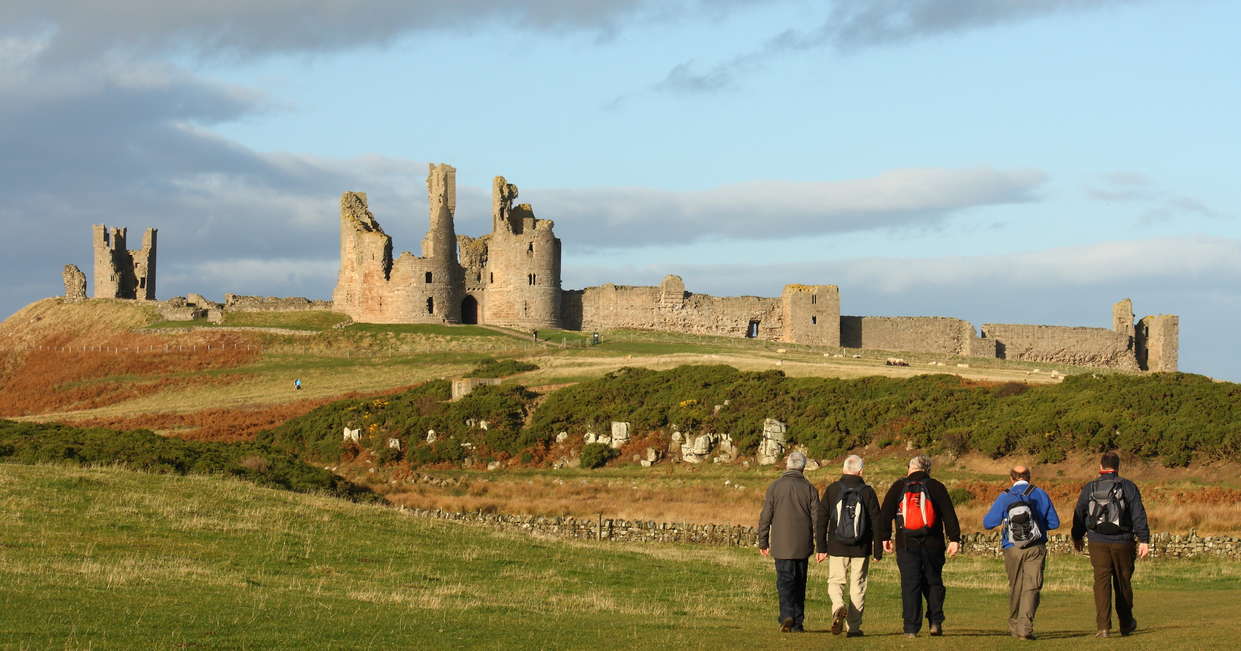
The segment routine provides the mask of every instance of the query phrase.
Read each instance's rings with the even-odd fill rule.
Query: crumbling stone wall
[[[1179,358],[1179,317],[1175,315],[1151,315],[1143,318],[1136,327],[1137,361],[1141,369],[1153,372],[1174,372],[1178,370]]]
[[[750,324],[757,322],[756,338],[781,342],[784,337],[784,307],[780,299],[745,296],[724,298],[686,292],[680,277],[668,276],[660,286],[622,286],[611,284],[563,292],[564,322],[567,328],[587,331],[624,328],[662,330],[695,334],[744,337],[753,330]]]
[[[303,297],[268,297],[230,294],[225,294],[223,308],[229,311],[242,312],[283,312],[332,310],[334,306],[332,301],[313,300]],[[208,307],[216,305],[196,295],[192,294],[187,296],[187,301],[203,307]]]
[[[997,356],[1005,359],[1035,362],[1055,363],[1139,371],[1132,344],[1132,338],[1125,334],[1102,328],[1068,327],[1040,325],[1010,324],[983,324],[982,329],[985,337],[993,339],[997,342]]]
[[[155,300],[157,229],[147,228],[142,239],[142,248],[136,251],[126,249],[127,228],[122,227],[110,228],[100,223],[92,226],[92,243],[94,263],[94,298],[113,298]]]
[[[86,286],[86,276],[75,264],[69,264],[64,267],[62,274],[65,292],[64,297],[66,301],[81,301],[87,299]]]
[[[944,317],[881,317],[841,316],[840,321],[841,347],[916,352],[938,353],[956,355],[972,355],[976,352],[984,353],[992,343],[977,341],[972,324],[959,319]]]

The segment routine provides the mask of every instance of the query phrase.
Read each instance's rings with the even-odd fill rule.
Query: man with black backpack
[[[988,530],[1003,525],[1001,539],[1005,567],[1010,584],[1009,627],[1011,635],[1020,639],[1035,640],[1033,629],[1034,619],[1039,603],[1046,560],[1047,532],[1060,526],[1059,517],[1048,494],[1030,482],[1032,472],[1024,466],[1017,466],[1010,470],[1011,487],[999,495],[983,519],[983,527]]]
[[[876,492],[862,480],[863,458],[851,454],[844,460],[842,478],[826,487],[819,503],[819,515],[816,528],[816,544],[818,549],[828,552],[815,555],[818,563],[829,560],[828,591],[833,610],[832,634],[840,635],[847,622],[847,637],[860,637],[870,557],[880,560],[882,556],[882,544],[874,534],[874,528],[880,520],[880,509]],[[844,595],[846,582],[849,586],[847,602]]]
[[[960,528],[953,504],[945,486],[930,476],[931,458],[920,454],[909,461],[907,476],[893,483],[884,499],[878,533],[885,552],[892,552],[895,548],[897,564],[901,575],[904,635],[915,638],[922,627],[922,611],[924,598],[930,635],[943,635],[945,589],[942,578],[942,569],[947,556],[954,556],[960,549]],[[891,539],[894,521],[896,526],[894,544]]]
[[[1137,622],[1133,615],[1133,597],[1131,581],[1136,557],[1146,557],[1149,553],[1150,533],[1146,514],[1138,487],[1131,481],[1118,476],[1119,456],[1115,451],[1102,454],[1098,477],[1083,487],[1075,509],[1071,535],[1075,549],[1080,552],[1083,546],[1083,535],[1089,542],[1089,554],[1094,572],[1094,592],[1096,611],[1096,638],[1110,636],[1113,586],[1115,590],[1116,612],[1120,621],[1120,634],[1127,637],[1137,629]]]

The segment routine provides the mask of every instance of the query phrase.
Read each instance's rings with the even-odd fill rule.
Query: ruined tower
[[[107,225],[97,224],[92,227],[92,241],[94,264],[94,298],[155,299],[155,284],[157,229],[149,228],[144,232],[141,249],[135,251],[127,250],[126,238],[128,229],[121,227],[108,229]]]
[[[530,204],[512,205],[518,194],[518,187],[497,176],[493,182],[493,231],[487,239],[486,264],[482,271],[482,284],[485,289],[485,323],[521,328],[561,328],[561,289],[560,285],[561,242],[554,234],[554,223],[550,220],[536,218]]]
[[[1151,315],[1141,319],[1136,328],[1136,350],[1138,365],[1142,370],[1154,372],[1174,372],[1178,370],[1179,358],[1179,317],[1175,315]]]
[[[358,321],[381,323],[458,323],[460,318],[463,271],[457,261],[457,245],[453,221],[455,209],[455,171],[451,166],[431,164],[427,181],[430,211],[428,231],[422,242],[422,257],[406,251],[393,260],[391,237],[387,235],[369,210],[365,193],[345,192],[341,200],[341,264],[333,299],[335,308]]]
[[[784,287],[781,297],[783,328],[782,342],[838,347],[841,345],[840,326],[840,298],[838,285],[803,285],[791,284]]]

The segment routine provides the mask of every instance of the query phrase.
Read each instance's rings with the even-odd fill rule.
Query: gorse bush
[[[958,454],[971,450],[997,457],[1017,452],[1036,454],[1046,462],[1062,460],[1068,452],[1117,449],[1147,458],[1161,458],[1167,465],[1187,465],[1194,457],[1225,458],[1241,453],[1241,386],[1188,374],[1073,376],[1056,385],[1032,386],[1010,383],[994,387],[970,386],[954,375],[924,375],[906,379],[871,377],[852,380],[785,377],[780,371],[744,372],[725,366],[688,366],[661,372],[629,368],[552,393],[534,414],[523,438],[530,442],[547,441],[558,431],[605,430],[609,421],[630,421],[638,432],[658,429],[730,433],[743,453],[754,452],[765,417],[786,421],[792,441],[805,445],[813,456],[830,457],[872,443],[885,446],[902,440],[920,448]]]
[[[418,463],[455,462],[467,457],[467,447],[476,449],[482,456],[512,455],[533,444],[524,436],[523,423],[535,394],[520,386],[481,386],[457,402],[450,402],[451,388],[447,381],[439,380],[426,383],[405,392],[380,398],[345,400],[330,403],[258,435],[257,440],[321,463],[333,463],[341,456],[345,429],[359,430],[359,444],[381,460],[393,460],[401,455],[388,446],[391,438],[399,439],[404,456]],[[435,442],[427,443],[427,433],[435,431]]]
[[[83,465],[121,465],[134,470],[157,473],[186,474],[221,474],[235,476],[263,486],[301,492],[320,492],[350,499],[367,501],[378,499],[374,494],[323,469],[308,464],[287,453],[262,444],[201,442],[161,437],[147,430],[120,431],[98,428],[80,428],[55,424],[24,423],[0,420],[0,461],[23,463],[71,463]]]
[[[465,375],[470,378],[500,378],[519,373],[539,369],[537,365],[512,359],[500,361],[489,358],[483,360],[470,372]]]
[[[592,443],[584,445],[580,457],[580,468],[592,469],[601,467],[619,454],[617,450],[612,449],[609,445],[601,443]]]

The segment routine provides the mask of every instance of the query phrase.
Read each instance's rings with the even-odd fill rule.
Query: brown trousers
[[[1009,628],[1012,635],[1024,637],[1033,634],[1034,618],[1039,604],[1046,560],[1046,545],[1035,545],[1024,549],[1011,546],[1004,550],[1004,562],[1010,585],[1009,604]]]
[[[1096,630],[1109,630],[1111,626],[1112,599],[1115,592],[1115,606],[1121,628],[1131,626],[1134,620],[1133,613],[1133,594],[1131,581],[1135,566],[1137,547],[1135,542],[1121,543],[1109,543],[1089,542],[1089,554],[1094,573],[1094,592],[1096,611]]]

